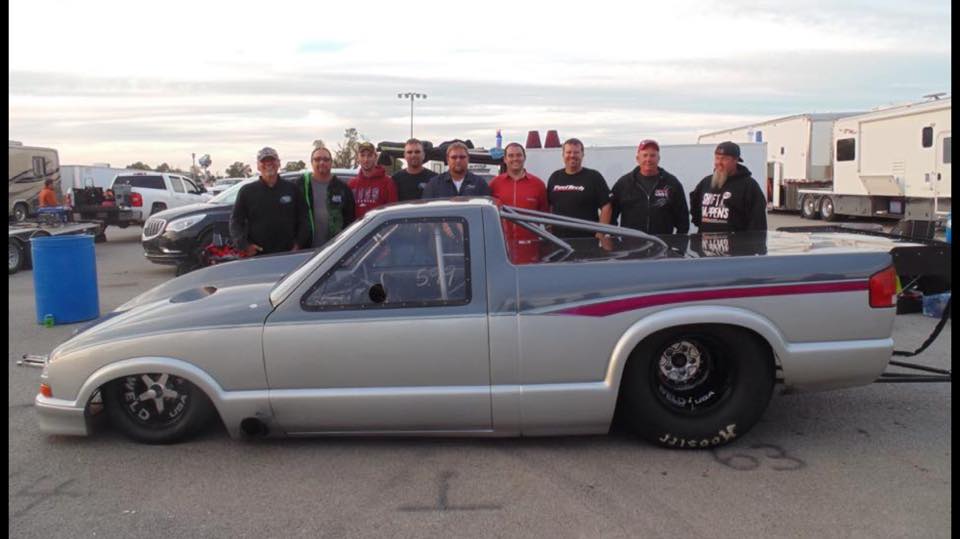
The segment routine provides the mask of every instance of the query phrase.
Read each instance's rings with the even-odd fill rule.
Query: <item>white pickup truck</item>
[[[183,176],[167,173],[144,172],[138,173],[117,175],[112,184],[114,193],[120,185],[130,186],[131,190],[130,198],[127,205],[134,210],[139,210],[140,218],[135,220],[141,225],[152,214],[167,209],[207,201],[212,197],[201,184]]]

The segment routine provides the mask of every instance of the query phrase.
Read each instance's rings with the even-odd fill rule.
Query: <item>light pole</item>
[[[428,95],[424,94],[411,92],[407,92],[405,93],[398,93],[398,98],[402,99],[407,98],[410,100],[410,138],[413,138],[413,112],[414,102],[415,98],[426,99]]]

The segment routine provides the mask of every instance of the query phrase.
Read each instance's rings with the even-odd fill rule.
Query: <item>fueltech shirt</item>
[[[598,171],[587,168],[583,168],[577,173],[570,175],[563,169],[557,170],[549,177],[547,187],[548,201],[554,214],[582,219],[599,223],[598,210],[610,202],[610,192],[606,182]],[[561,237],[593,236],[589,232],[557,227],[553,232]]]

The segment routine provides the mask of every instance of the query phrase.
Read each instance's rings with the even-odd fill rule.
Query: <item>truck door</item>
[[[264,327],[263,350],[272,408],[278,422],[287,433],[477,430],[491,430],[490,364],[483,231],[479,208],[459,209],[453,215],[407,219],[393,218],[368,226],[345,252],[341,251],[306,278],[268,318]]]
[[[951,197],[951,163],[952,159],[951,152],[952,138],[950,130],[938,134],[936,145],[937,150],[936,154],[934,191],[936,196]]]

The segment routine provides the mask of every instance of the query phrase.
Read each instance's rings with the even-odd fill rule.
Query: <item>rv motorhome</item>
[[[38,196],[44,184],[44,180],[49,178],[54,180],[54,187],[55,191],[60,191],[60,176],[58,152],[53,148],[26,146],[19,142],[10,140],[8,144],[9,152],[8,165],[9,171],[8,202],[8,217],[12,217],[17,221],[22,221],[35,214],[38,206]]]
[[[800,190],[802,215],[832,221],[838,216],[875,216],[902,219],[906,221],[944,222],[951,208],[951,96],[881,109],[839,120],[834,124],[834,177],[831,189]]]

